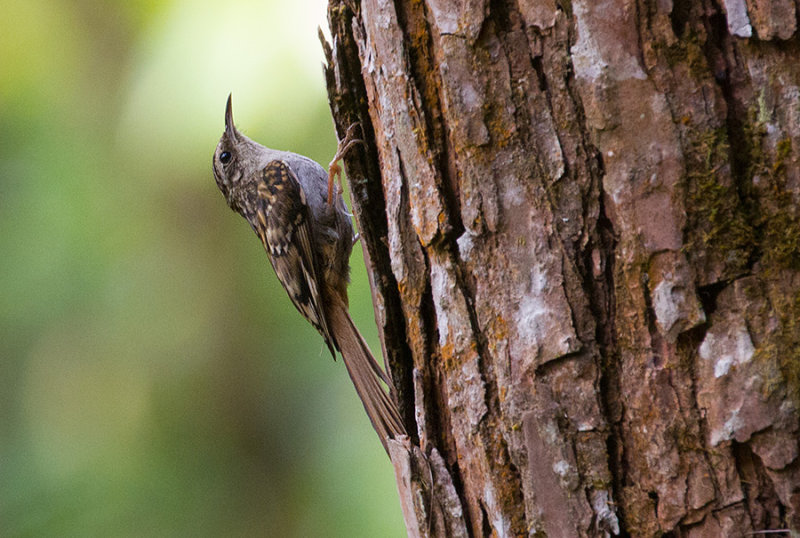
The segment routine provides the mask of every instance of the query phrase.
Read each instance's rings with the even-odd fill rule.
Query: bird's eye
[[[231,159],[231,153],[226,151],[225,151],[220,154],[219,159],[222,164],[227,164]]]

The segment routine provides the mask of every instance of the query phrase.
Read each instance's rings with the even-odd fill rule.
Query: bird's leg
[[[359,124],[354,122],[347,130],[345,138],[338,143],[337,151],[329,165],[328,198],[328,206],[333,206],[333,193],[334,179],[338,178],[340,190],[341,188],[341,168],[338,163],[356,143],[365,143],[360,139],[355,138],[355,129]]]

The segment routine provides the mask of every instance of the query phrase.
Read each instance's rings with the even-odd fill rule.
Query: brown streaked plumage
[[[296,308],[322,335],[335,358],[335,350],[341,351],[348,372],[367,413],[385,449],[387,439],[407,434],[392,396],[393,388],[389,377],[378,364],[352,321],[348,311],[347,288],[349,277],[349,258],[353,243],[352,225],[341,194],[331,198],[333,173],[329,174],[317,163],[301,155],[267,148],[251,140],[236,130],[233,121],[231,99],[229,95],[225,117],[225,130],[214,153],[213,168],[215,179],[229,206],[244,217],[262,242],[274,271]],[[334,160],[355,143],[349,135],[342,144]],[[386,383],[389,393],[381,382]]]

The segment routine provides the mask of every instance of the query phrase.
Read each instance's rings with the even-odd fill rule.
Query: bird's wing
[[[257,173],[256,233],[262,241],[277,276],[298,311],[321,333],[334,356],[334,342],[327,322],[321,294],[321,275],[316,258],[311,213],[307,203],[305,194],[295,174],[283,160],[273,160]]]

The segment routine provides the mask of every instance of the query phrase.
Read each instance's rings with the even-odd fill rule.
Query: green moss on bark
[[[732,182],[729,166],[730,152],[726,131],[720,128],[700,133],[693,142],[691,155],[687,164],[687,239],[685,248],[689,257],[705,257],[716,261],[724,266],[723,278],[731,278],[744,272],[750,261],[755,244],[756,233],[736,187]]]

